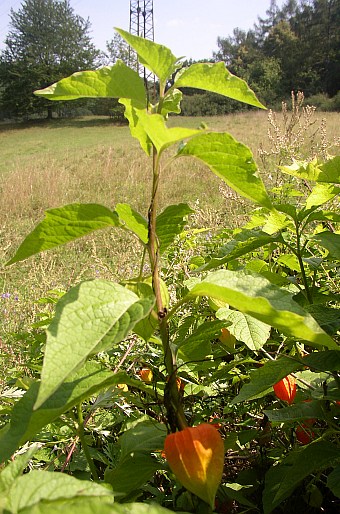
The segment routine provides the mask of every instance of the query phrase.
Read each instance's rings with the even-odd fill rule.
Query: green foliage
[[[6,45],[5,50],[1,53],[0,82],[2,86],[2,102],[4,111],[15,116],[28,116],[34,112],[44,112],[48,109],[50,118],[52,114],[51,105],[32,96],[33,91],[60,79],[64,76],[82,69],[90,69],[95,67],[99,52],[94,47],[89,36],[90,23],[75,14],[68,0],[61,2],[54,0],[26,0],[18,11],[11,10],[10,31],[5,41]]]
[[[340,455],[338,426],[340,391],[338,270],[339,242],[337,210],[339,158],[281,161],[280,171],[291,179],[286,188],[269,191],[261,178],[250,150],[227,133],[167,126],[168,113],[180,113],[181,88],[202,88],[254,106],[263,107],[244,81],[230,74],[222,64],[195,64],[177,72],[180,62],[168,48],[118,30],[120,35],[136,50],[141,62],[159,78],[159,94],[155,104],[149,103],[141,78],[120,61],[108,68],[74,74],[36,93],[43,98],[62,100],[89,97],[116,97],[124,107],[130,130],[149,159],[152,180],[147,219],[125,202],[109,208],[96,204],[76,204],[49,210],[41,223],[27,236],[8,265],[49,249],[63,245],[99,229],[129,232],[135,239],[135,251],[141,255],[139,273],[118,283],[101,279],[78,282],[58,299],[44,341],[43,364],[32,366],[31,375],[13,384],[18,390],[5,390],[1,404],[0,459],[4,466],[0,476],[0,509],[9,514],[70,512],[137,513],[164,513],[169,510],[212,513],[209,505],[180,487],[161,453],[167,433],[205,422],[216,423],[225,437],[225,448],[244,455],[254,473],[242,478],[242,472],[223,483],[217,494],[217,506],[231,500],[270,513],[274,508],[287,509],[292,496],[312,505],[329,505],[339,493],[336,483]],[[255,204],[247,224],[233,232],[227,228],[201,244],[198,237],[201,231],[187,230],[188,218],[195,213],[187,204],[168,205],[162,212],[158,212],[159,184],[167,167],[186,156],[199,160],[235,192]],[[287,407],[273,397],[273,385],[290,374],[299,383],[295,403]],[[308,430],[305,448],[299,444],[298,428]],[[261,467],[250,455],[261,455]],[[39,443],[22,456],[31,442]]]

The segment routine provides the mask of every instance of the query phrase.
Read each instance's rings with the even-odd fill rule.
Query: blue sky
[[[170,48],[176,56],[184,56],[188,58],[198,59],[209,58],[217,47],[216,41],[218,36],[225,37],[232,34],[233,29],[237,27],[244,29],[252,28],[258,16],[265,17],[266,10],[270,7],[270,0],[154,0],[154,15],[155,41],[164,44]],[[112,39],[114,32],[112,27],[116,26],[128,30],[129,26],[129,0],[70,0],[75,13],[85,18],[89,18],[92,26],[91,36],[97,48],[105,51],[106,41]],[[4,40],[8,31],[10,9],[18,10],[23,0],[0,0],[0,48],[4,47]],[[277,5],[282,7],[284,0],[277,0]]]

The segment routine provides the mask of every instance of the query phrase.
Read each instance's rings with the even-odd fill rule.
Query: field
[[[24,237],[43,216],[43,210],[75,202],[95,202],[112,207],[117,203],[127,202],[144,215],[147,213],[150,175],[148,158],[140,151],[137,141],[130,138],[128,126],[115,126],[106,118],[81,118],[72,120],[59,120],[21,125],[0,125],[1,158],[0,163],[0,313],[2,320],[1,344],[5,347],[11,333],[26,329],[41,309],[35,302],[52,290],[65,290],[83,278],[129,276],[136,274],[136,264],[140,251],[133,240],[117,231],[98,233],[58,251],[43,254],[8,268],[3,265],[13,254]],[[172,203],[187,202],[198,211],[191,222],[193,226],[214,229],[226,226],[237,226],[243,219],[250,204],[233,196],[210,171],[197,161],[182,159],[172,163],[164,172],[161,188],[161,208]],[[203,119],[210,128],[229,132],[237,139],[250,147],[266,182],[276,169],[267,167],[269,162],[275,163],[275,157],[264,166],[259,156],[260,145],[270,153],[272,145],[267,136],[269,125],[267,112],[253,112]],[[327,137],[330,142],[337,134],[339,115],[335,113],[316,114],[305,136],[304,146],[310,151],[311,144],[315,144],[315,135],[322,136],[320,127],[322,118],[326,118]],[[180,125],[195,128],[199,126],[201,119],[178,117],[170,119],[170,125]]]

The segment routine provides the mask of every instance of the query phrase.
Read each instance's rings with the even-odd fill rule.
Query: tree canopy
[[[75,14],[68,0],[25,0],[17,11],[11,9],[10,20],[10,29],[5,41],[5,48],[0,57],[0,83],[2,90],[2,102],[6,111],[11,115],[26,116],[34,112],[48,109],[51,117],[51,105],[45,101],[34,97],[33,91],[46,86],[74,72],[95,67],[99,52],[91,42],[89,34],[90,22]]]

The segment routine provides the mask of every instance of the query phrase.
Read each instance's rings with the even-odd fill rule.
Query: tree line
[[[340,70],[340,0],[287,0],[280,9],[275,0],[271,0],[265,18],[258,18],[252,29],[245,31],[235,27],[232,35],[217,38],[217,50],[211,57],[211,62],[224,61],[231,72],[245,80],[267,106],[273,107],[289,97],[292,90],[300,90],[321,109],[340,110],[340,95],[338,91]],[[75,13],[68,0],[24,0],[17,11],[11,10],[9,31],[5,40],[5,48],[0,54],[0,117],[5,118],[37,116],[47,112],[50,118],[56,106],[33,96],[33,92],[77,71],[112,64],[118,59],[128,62],[132,55],[124,42],[117,34],[107,44],[106,53],[96,49],[90,38],[90,19],[85,20]],[[228,113],[240,109],[239,105],[218,95],[192,90],[186,90],[181,112],[186,115],[208,115]],[[70,107],[60,103],[57,107],[59,115],[84,114],[107,114],[116,105],[114,101],[87,100],[78,102]]]

